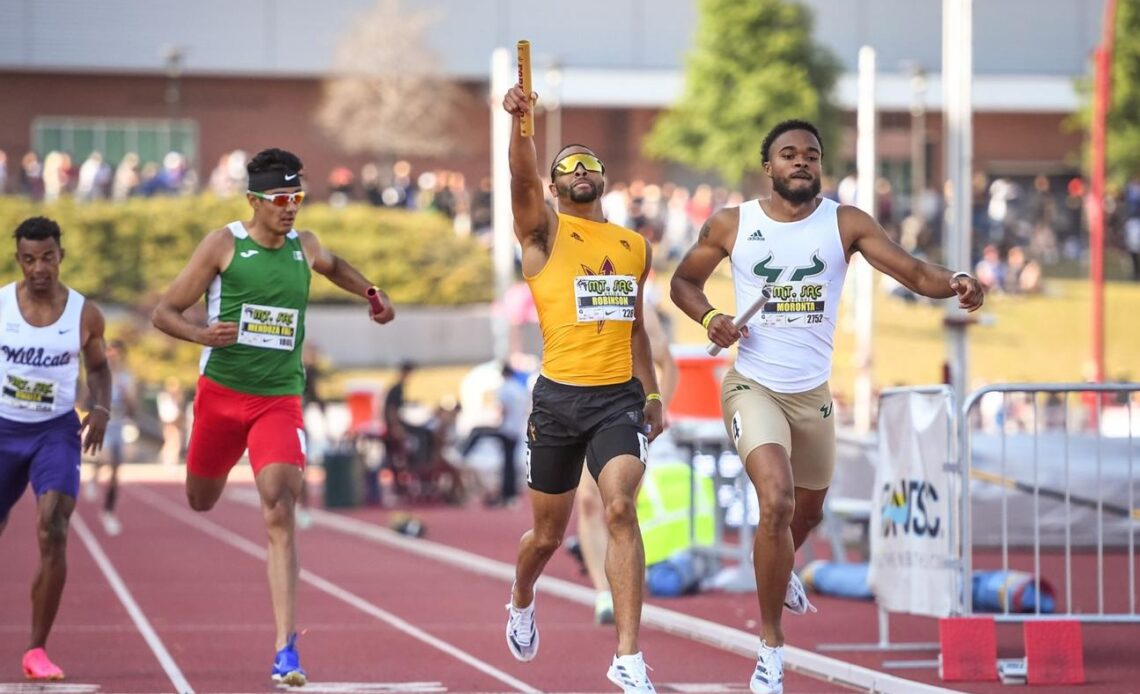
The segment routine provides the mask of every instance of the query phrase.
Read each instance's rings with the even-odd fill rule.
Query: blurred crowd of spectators
[[[974,229],[973,270],[989,291],[1030,294],[1041,289],[1042,268],[1064,261],[1079,262],[1088,254],[1083,201],[1088,191],[1082,178],[1069,176],[989,177],[979,172],[974,179],[972,224]],[[50,202],[68,194],[81,201],[104,199],[119,201],[138,196],[194,194],[201,189],[225,198],[245,192],[247,152],[237,150],[221,155],[203,183],[182,153],[169,151],[160,162],[142,160],[131,152],[117,162],[107,161],[100,152],[92,152],[78,164],[65,152],[52,151],[42,157],[30,151],[16,165],[0,150],[0,193],[11,192]],[[400,160],[389,166],[367,163],[357,171],[342,165],[331,170],[323,190],[318,182],[310,180],[311,193],[325,195],[334,207],[356,202],[380,207],[435,211],[451,219],[458,234],[473,235],[490,245],[493,203],[491,178],[483,177],[476,186],[470,186],[464,173],[443,169],[415,172],[408,161]],[[728,188],[704,184],[691,188],[671,182],[611,181],[601,203],[608,220],[643,233],[661,246],[665,259],[676,260],[692,244],[703,221],[720,208],[741,203],[745,196]],[[897,194],[891,182],[882,177],[875,182],[875,213],[886,229],[908,252],[937,261],[940,257],[946,207],[944,193],[932,185],[917,195]],[[1108,202],[1109,220],[1108,243],[1125,251],[1131,259],[1133,279],[1140,281],[1140,178],[1139,174]],[[821,194],[844,204],[856,204],[857,182],[853,172],[839,179],[824,177]],[[912,300],[905,289],[888,284],[887,291]]]
[[[66,152],[50,151],[41,159],[36,152],[28,152],[22,158],[14,172],[5,152],[0,149],[0,193],[15,192],[37,201],[51,202],[65,196],[71,196],[80,201],[103,199],[122,201],[135,196],[174,195],[195,193],[198,187],[197,175],[182,154],[177,152],[168,152],[160,162],[143,162],[136,153],[126,153],[118,163],[107,162],[99,151],[93,151],[79,164]]]

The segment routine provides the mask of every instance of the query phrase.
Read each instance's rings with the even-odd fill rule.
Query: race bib
[[[297,309],[249,304],[242,304],[237,343],[258,348],[292,351],[295,347],[299,313]]]
[[[793,328],[810,326],[823,323],[825,305],[827,298],[827,284],[809,281],[795,281],[768,285],[772,295],[763,308],[759,317],[760,325],[767,327]]]
[[[10,374],[6,374],[4,382],[0,387],[0,401],[9,406],[36,412],[53,412],[58,387],[56,382],[23,377]]]
[[[635,277],[626,275],[586,275],[575,277],[573,285],[577,310],[577,322],[581,323],[601,321],[633,321],[638,285]]]

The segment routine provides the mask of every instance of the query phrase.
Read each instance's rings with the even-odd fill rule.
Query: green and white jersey
[[[838,203],[821,198],[816,209],[804,219],[792,222],[779,222],[768,217],[757,199],[748,201],[739,206],[739,225],[731,257],[737,311],[741,312],[753,303],[766,286],[773,296],[749,322],[749,336],[740,340],[735,368],[743,375],[778,393],[802,393],[819,386],[829,379],[832,366],[833,338],[840,300],[848,264],[838,225]]]
[[[208,324],[221,321],[238,323],[238,338],[235,344],[220,348],[205,347],[200,364],[200,372],[217,383],[237,391],[257,395],[301,395],[305,379],[302,361],[305,315],[309,294],[311,271],[303,251],[298,232],[289,231],[282,248],[270,249],[259,245],[250,236],[241,221],[226,226],[234,237],[235,247],[232,261],[212,282],[207,293]]]

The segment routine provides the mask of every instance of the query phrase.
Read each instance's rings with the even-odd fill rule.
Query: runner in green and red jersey
[[[236,221],[207,235],[154,309],[153,324],[168,335],[204,346],[194,405],[194,422],[188,447],[186,489],[190,506],[197,511],[211,510],[223,491],[229,472],[248,447],[268,536],[268,575],[276,625],[277,654],[272,671],[273,680],[298,687],[307,681],[295,645],[295,595],[298,567],[294,538],[294,509],[301,492],[306,451],[301,405],[304,382],[302,347],[311,273],[313,269],[349,293],[373,298],[370,320],[387,324],[395,315],[388,297],[352,266],[323,247],[315,233],[293,229],[302,199],[302,163],[295,155],[276,148],[258,153],[248,164],[249,183],[247,197],[254,215],[250,221]],[[208,320],[203,326],[183,314],[206,295]]]

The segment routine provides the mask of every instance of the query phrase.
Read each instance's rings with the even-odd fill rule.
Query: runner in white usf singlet
[[[763,639],[749,689],[769,694],[782,692],[784,639],[781,620],[784,605],[801,614],[811,608],[793,568],[795,551],[820,521],[834,463],[834,429],[829,381],[837,306],[848,261],[855,251],[912,291],[933,298],[958,297],[960,307],[973,311],[983,304],[983,292],[975,278],[913,258],[888,238],[882,228],[862,210],[819,198],[823,147],[817,129],[807,121],[793,120],[780,123],[762,141],[762,166],[772,182],[772,196],[716,212],[703,226],[698,239],[677,268],[670,287],[673,300],[688,316],[703,324],[711,341],[724,348],[740,340],[736,369],[729,370],[722,385],[722,405],[726,426],[758,494],[761,517],[753,547]],[[765,285],[774,298],[741,330],[709,303],[702,287],[724,257],[731,258],[738,311],[750,305]]]

